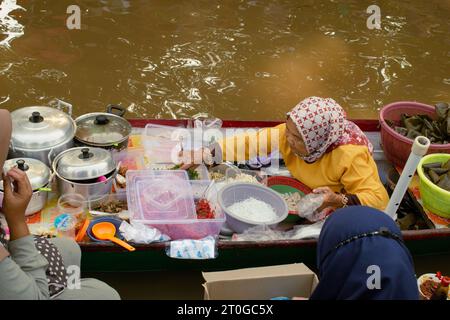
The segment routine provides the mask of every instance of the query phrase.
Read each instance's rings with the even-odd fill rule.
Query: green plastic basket
[[[420,179],[419,188],[421,196],[422,201],[424,206],[433,213],[442,217],[446,218],[450,218],[450,192],[443,189],[437,186],[430,181],[425,175],[422,166],[429,163],[438,162],[444,163],[450,159],[450,154],[443,154],[439,153],[437,154],[431,154],[426,156],[422,158],[418,165],[417,171]]]

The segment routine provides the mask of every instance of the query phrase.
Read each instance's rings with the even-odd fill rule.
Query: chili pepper
[[[205,199],[200,199],[196,206],[197,215],[198,219],[214,219],[214,212],[211,208],[209,202]]]

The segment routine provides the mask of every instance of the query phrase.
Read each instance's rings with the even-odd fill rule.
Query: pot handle
[[[64,108],[67,108],[67,112],[66,113],[70,115],[72,118],[72,104],[69,103],[61,100],[60,99],[56,99],[57,105],[57,109],[64,111]]]
[[[49,162],[49,166],[51,167],[53,162],[53,159],[52,154],[54,153],[54,149],[53,148],[51,149],[50,150],[47,156]]]
[[[126,111],[126,109],[118,105],[109,104],[106,111],[107,113],[114,114],[118,116],[123,117],[125,115]],[[117,110],[119,111],[118,113],[114,113],[113,110]]]

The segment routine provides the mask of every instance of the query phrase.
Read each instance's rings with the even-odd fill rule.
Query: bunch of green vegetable
[[[188,174],[189,180],[199,180],[199,174],[194,168],[190,168],[186,170]],[[176,165],[173,167],[169,169],[171,170],[177,170],[181,168],[181,165]]]

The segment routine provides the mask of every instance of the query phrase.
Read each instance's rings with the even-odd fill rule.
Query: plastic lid
[[[4,170],[8,171],[13,168],[16,167],[23,171],[27,174],[28,178],[30,181],[33,192],[34,191],[45,186],[49,183],[51,172],[49,168],[42,162],[38,160],[29,158],[17,158],[15,159],[11,159],[6,161],[4,165]],[[3,182],[0,182],[0,190],[3,190]]]
[[[130,215],[130,219],[152,221],[159,221],[189,219],[195,218],[196,214],[192,189],[186,172],[181,170],[161,170],[157,171],[150,170],[146,171],[129,171],[127,174],[127,192]]]
[[[117,144],[121,142],[131,134],[132,128],[129,122],[125,119],[116,115],[108,113],[90,113],[80,117],[75,120],[77,125],[76,138],[81,141],[96,145],[104,145]]]
[[[73,139],[76,130],[74,122],[70,116],[64,112],[54,108],[42,106],[32,106],[16,110],[11,113],[13,131],[12,134],[12,143],[14,147],[26,149],[43,149],[52,147]]]
[[[111,154],[108,150],[97,148],[88,148],[80,147],[78,148],[73,148],[66,151],[59,155],[55,160],[57,172],[64,178],[70,180],[83,180],[94,179],[108,174],[115,170],[116,166]]]

